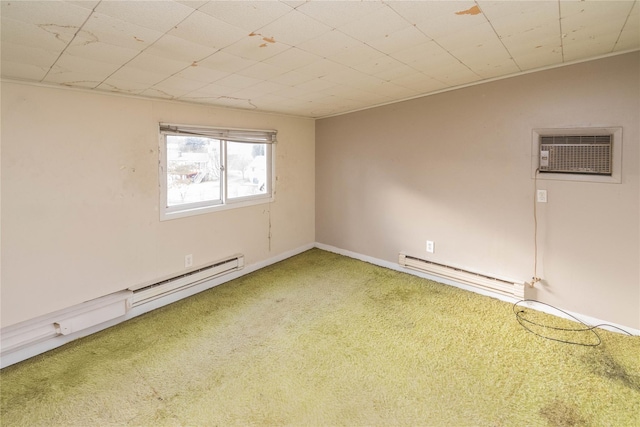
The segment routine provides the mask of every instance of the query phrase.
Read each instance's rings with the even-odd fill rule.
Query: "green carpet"
[[[315,249],[246,276],[0,371],[2,426],[98,426],[121,425],[153,426],[176,425],[211,426],[248,425],[347,426],[640,426],[640,338],[599,330],[603,343],[596,347],[576,346],[543,339],[523,329],[515,319],[511,304]],[[549,315],[536,315],[537,319],[557,326],[568,322]],[[582,333],[571,333],[578,339],[591,340]]]

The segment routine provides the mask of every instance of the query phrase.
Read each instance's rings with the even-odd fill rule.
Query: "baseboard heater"
[[[400,253],[399,256],[399,264],[407,268],[449,279],[479,288],[519,299],[524,299],[524,283],[520,283],[508,280],[501,279],[462,269],[437,263]]]
[[[180,275],[166,279],[160,281],[149,285],[143,285],[136,288],[129,288],[133,293],[131,305],[135,307],[149,302],[165,296],[191,287],[208,280],[242,269],[244,266],[244,255],[238,254],[218,262],[204,266]]]

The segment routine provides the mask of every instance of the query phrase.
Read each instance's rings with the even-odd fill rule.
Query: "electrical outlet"
[[[537,190],[536,194],[537,196],[537,202],[544,203],[548,202],[547,201],[547,191],[545,190]]]
[[[433,241],[427,241],[426,244],[426,251],[430,253],[434,253],[435,247],[435,245]]]
[[[184,260],[184,264],[185,268],[192,267],[193,265],[193,255],[191,254],[186,254]]]

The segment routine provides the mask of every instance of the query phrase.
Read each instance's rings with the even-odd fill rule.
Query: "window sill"
[[[257,198],[253,198],[249,200],[242,200],[234,201],[223,204],[201,207],[170,212],[161,211],[160,216],[160,221],[166,221],[176,219],[211,213],[215,212],[228,210],[269,203],[273,202],[276,199],[270,195],[266,195],[263,197]]]

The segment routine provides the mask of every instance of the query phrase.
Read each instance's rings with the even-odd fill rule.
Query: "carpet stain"
[[[584,426],[585,427],[589,425],[588,420],[581,416],[576,406],[566,403],[559,399],[556,399],[549,404],[545,406],[540,410],[540,414],[547,420],[548,424],[552,426],[563,427]]]
[[[589,370],[600,377],[617,382],[634,391],[640,393],[640,375],[634,375],[628,372],[627,368],[622,364],[615,360],[613,356],[608,352],[606,348],[602,348],[597,351],[587,353],[582,360],[588,366]]]

